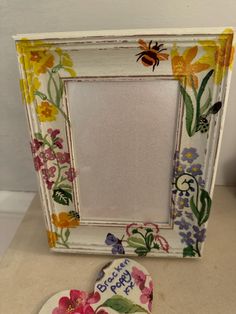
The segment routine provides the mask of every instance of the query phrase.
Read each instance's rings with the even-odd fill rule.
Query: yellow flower
[[[73,67],[73,62],[69,54],[63,51],[59,48],[57,48],[56,51],[60,58],[60,62],[64,70],[68,72],[72,78],[76,76],[76,72],[74,71],[72,67]]]
[[[55,232],[47,231],[48,243],[50,248],[52,248],[56,246],[56,242],[58,238],[57,234]]]
[[[36,110],[39,120],[39,121],[44,122],[48,121],[52,121],[56,120],[56,115],[58,114],[58,110],[55,105],[50,104],[48,101],[44,101],[40,103],[42,104],[36,106]]]
[[[60,212],[58,215],[53,213],[52,216],[52,222],[56,227],[61,228],[74,228],[78,226],[79,226],[80,222],[79,218],[69,213],[65,212]]]
[[[235,48],[232,46],[233,34],[234,33],[232,29],[225,29],[223,33],[220,35],[216,41],[211,40],[201,41],[199,42],[202,46],[206,53],[201,59],[201,61],[209,63],[212,68],[215,68],[214,80],[216,84],[220,84],[223,78],[226,73],[228,68],[232,69],[233,60]]]
[[[41,84],[37,77],[34,77],[32,73],[29,73],[27,76],[27,80],[25,79],[21,79],[20,82],[20,88],[22,93],[23,101],[24,102],[27,104],[31,104],[34,100],[35,98],[35,94],[34,94],[39,88]]]
[[[34,74],[38,76],[42,73],[46,73],[47,69],[52,68],[54,64],[54,58],[53,54],[49,51],[50,45],[46,44],[42,41],[30,41],[24,38],[20,42],[16,44],[16,48],[18,52],[20,61],[23,65],[25,71],[29,71],[34,73]]]
[[[209,68],[210,65],[206,63],[199,62],[199,60],[192,63],[193,59],[197,56],[198,48],[199,47],[195,46],[190,48],[189,48],[184,51],[183,55],[179,55],[177,48],[175,47],[172,49],[171,54],[172,68],[174,76],[181,81],[182,81],[186,80],[186,84],[192,87],[193,85],[196,90],[198,87],[198,78],[196,74]]]

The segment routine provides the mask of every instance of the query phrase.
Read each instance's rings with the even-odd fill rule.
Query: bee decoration
[[[222,102],[218,101],[220,102],[217,102],[211,107],[205,115],[201,115],[197,126],[196,132],[200,131],[202,133],[206,133],[209,129],[209,122],[208,118],[210,114],[217,114],[219,110],[220,110],[222,106]]]
[[[159,65],[160,61],[163,61],[168,60],[169,55],[166,53],[162,53],[168,49],[162,47],[165,45],[161,44],[159,44],[156,41],[154,45],[152,45],[152,40],[151,40],[148,45],[144,40],[140,39],[139,41],[140,49],[143,50],[143,51],[135,55],[138,56],[138,57],[136,61],[138,61],[141,59],[143,65],[147,67],[152,66],[152,70],[154,71],[155,67]]]

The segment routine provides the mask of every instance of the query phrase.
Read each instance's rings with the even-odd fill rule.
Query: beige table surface
[[[170,314],[174,313],[185,314],[236,314],[236,188],[230,187],[216,187],[214,195],[213,208],[208,229],[208,234],[203,258],[198,260],[137,258],[149,271],[153,277],[155,285],[154,305],[153,314]],[[91,290],[98,271],[104,264],[111,260],[113,256],[92,256],[51,253],[48,248],[42,215],[38,196],[33,201],[10,246],[0,263],[0,314],[18,314],[37,313],[41,306],[50,296],[58,291],[71,288]]]

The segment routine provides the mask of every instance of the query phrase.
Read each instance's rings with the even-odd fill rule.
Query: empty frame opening
[[[82,221],[120,223],[143,222],[151,221],[163,225],[170,223],[171,201],[171,187],[173,160],[178,112],[178,83],[174,80],[168,79],[157,79],[153,80],[136,80],[124,81],[100,80],[66,81],[67,104],[69,108],[75,156],[79,173],[79,200],[81,217]]]

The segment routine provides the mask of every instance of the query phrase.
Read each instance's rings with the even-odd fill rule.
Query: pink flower
[[[38,139],[32,139],[34,140],[30,143],[32,154],[35,154],[43,144],[42,142],[37,140]]]
[[[57,152],[56,154],[56,158],[59,163],[62,164],[66,163],[70,163],[70,154],[65,152],[66,153]]]
[[[46,160],[54,160],[55,158],[55,156],[54,151],[50,148],[46,149],[44,152],[44,156]]]
[[[59,129],[51,130],[53,129],[48,129],[48,133],[50,134],[52,139],[56,138],[57,135],[60,134],[60,130]]]
[[[60,149],[64,148],[63,147],[62,142],[63,144],[63,139],[61,138],[57,138],[57,140],[53,143]]]
[[[100,300],[100,296],[98,292],[90,294],[84,291],[76,290],[71,290],[70,293],[70,297],[64,297],[60,298],[59,302],[59,306],[53,310],[52,314],[69,314],[67,313],[74,314],[95,314],[95,312],[91,306],[89,305],[96,303]],[[98,313],[103,314],[107,313],[105,312],[103,313],[99,311]]]
[[[146,304],[146,303],[148,304],[148,308],[151,313],[152,308],[153,292],[153,282],[151,281],[150,280],[149,287],[145,287],[142,291],[142,295],[140,296],[140,300],[142,304]]]
[[[54,181],[49,181],[48,179],[45,181],[47,186],[48,190],[51,190],[54,183]]]
[[[138,286],[141,289],[139,290],[143,290],[145,286],[146,279],[146,275],[140,270],[136,267],[133,267],[132,270],[131,276],[133,277],[135,282]]]
[[[141,224],[133,223],[126,226],[126,232],[129,237],[131,236],[133,228],[134,229],[142,229],[140,230],[147,228],[149,228],[153,230],[153,232],[157,234],[159,232],[159,228],[157,224],[146,222],[148,223]]]
[[[36,171],[39,171],[40,169],[43,165],[42,161],[41,160],[38,156],[37,156],[33,158],[34,166]]]
[[[155,238],[156,241],[159,242],[160,245],[162,249],[163,250],[168,253],[169,251],[169,244],[165,238],[159,235],[156,235]]]
[[[47,168],[41,170],[43,175],[43,177],[45,180],[49,180],[47,179],[55,177],[56,168],[57,167],[53,166],[48,169],[45,169]]]
[[[70,168],[66,171],[65,172],[65,173],[67,177],[68,181],[73,182],[73,180],[74,180],[76,176],[76,172],[74,168],[70,167],[72,168]]]

